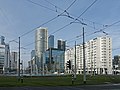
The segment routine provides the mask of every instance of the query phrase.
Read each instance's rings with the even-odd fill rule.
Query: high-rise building
[[[51,74],[56,72],[57,73],[64,73],[64,51],[62,50],[60,50],[56,48],[49,48],[45,53],[45,64],[44,73],[47,73],[45,74],[50,73],[51,73]]]
[[[1,36],[0,50],[0,74],[4,74],[9,73],[9,69],[10,59],[10,51],[9,44],[5,44],[4,39],[5,41],[5,37],[3,36]]]
[[[65,51],[66,46],[66,42],[60,39],[61,40],[58,40],[57,46],[58,44],[58,49]]]
[[[10,55],[11,56],[10,61],[10,66],[9,66],[11,70],[15,72],[16,73],[17,73],[17,69],[18,63],[17,64],[18,58],[18,53],[16,52],[11,52]]]
[[[47,50],[48,46],[48,32],[47,28],[41,28],[41,27],[37,29],[35,35],[35,58],[38,70],[39,73],[42,73],[43,69],[43,53]]]
[[[112,42],[111,38],[107,36],[102,36],[104,37],[98,37],[94,39],[90,40],[89,41],[85,43],[85,54],[86,68],[86,72],[90,74],[112,74]],[[83,72],[83,45],[77,45],[76,48],[76,59],[77,73],[78,73],[82,74]],[[65,55],[65,59],[67,63],[68,60],[72,60],[70,61],[74,63],[71,64],[74,66],[75,59],[74,54],[75,56],[75,48],[70,49],[66,50]]]
[[[32,50],[31,53],[31,59],[35,58],[35,50]]]
[[[3,74],[4,68],[5,56],[5,45],[0,45],[0,74]]]
[[[120,72],[120,55],[115,55],[113,61],[113,74],[119,74]]]
[[[54,35],[50,35],[48,38],[48,48],[54,48]]]
[[[1,45],[5,45],[5,41],[4,43],[5,37],[3,36],[1,36]]]
[[[10,66],[9,68],[10,64],[10,51],[9,44],[5,44],[5,55],[4,68],[4,73],[9,73],[9,70]]]

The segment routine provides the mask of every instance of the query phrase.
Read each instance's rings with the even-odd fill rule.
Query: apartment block
[[[88,42],[85,43],[85,60],[86,64],[85,62],[86,72],[88,74],[112,74],[112,39],[108,36],[104,36],[102,37],[98,37],[88,41]],[[77,72],[78,74],[82,74],[83,72],[83,46],[82,44],[80,45],[76,45],[76,62]],[[65,51],[65,64],[69,59],[72,63],[72,66],[74,70],[75,62],[75,47],[72,48]],[[66,68],[68,67],[65,67],[65,69],[67,73],[71,71]]]

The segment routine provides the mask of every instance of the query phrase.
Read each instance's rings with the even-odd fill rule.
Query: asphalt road
[[[0,87],[0,90],[120,90],[120,84],[109,84],[105,85],[92,85],[78,86],[61,86],[53,87],[49,86],[51,87],[46,86],[40,87],[28,87],[30,86],[26,87]]]

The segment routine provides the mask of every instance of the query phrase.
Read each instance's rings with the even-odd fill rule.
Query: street
[[[0,87],[0,90],[120,90],[120,84],[107,84],[105,85],[90,85],[76,86],[58,86],[54,87],[50,86],[34,87],[27,86],[25,87]]]

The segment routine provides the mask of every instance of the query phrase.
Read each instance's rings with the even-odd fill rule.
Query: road
[[[105,85],[91,85],[77,86],[60,86],[54,87],[50,86],[49,88],[49,86],[35,87],[28,87],[30,86],[26,87],[0,87],[0,90],[120,90],[120,84],[109,84]]]

